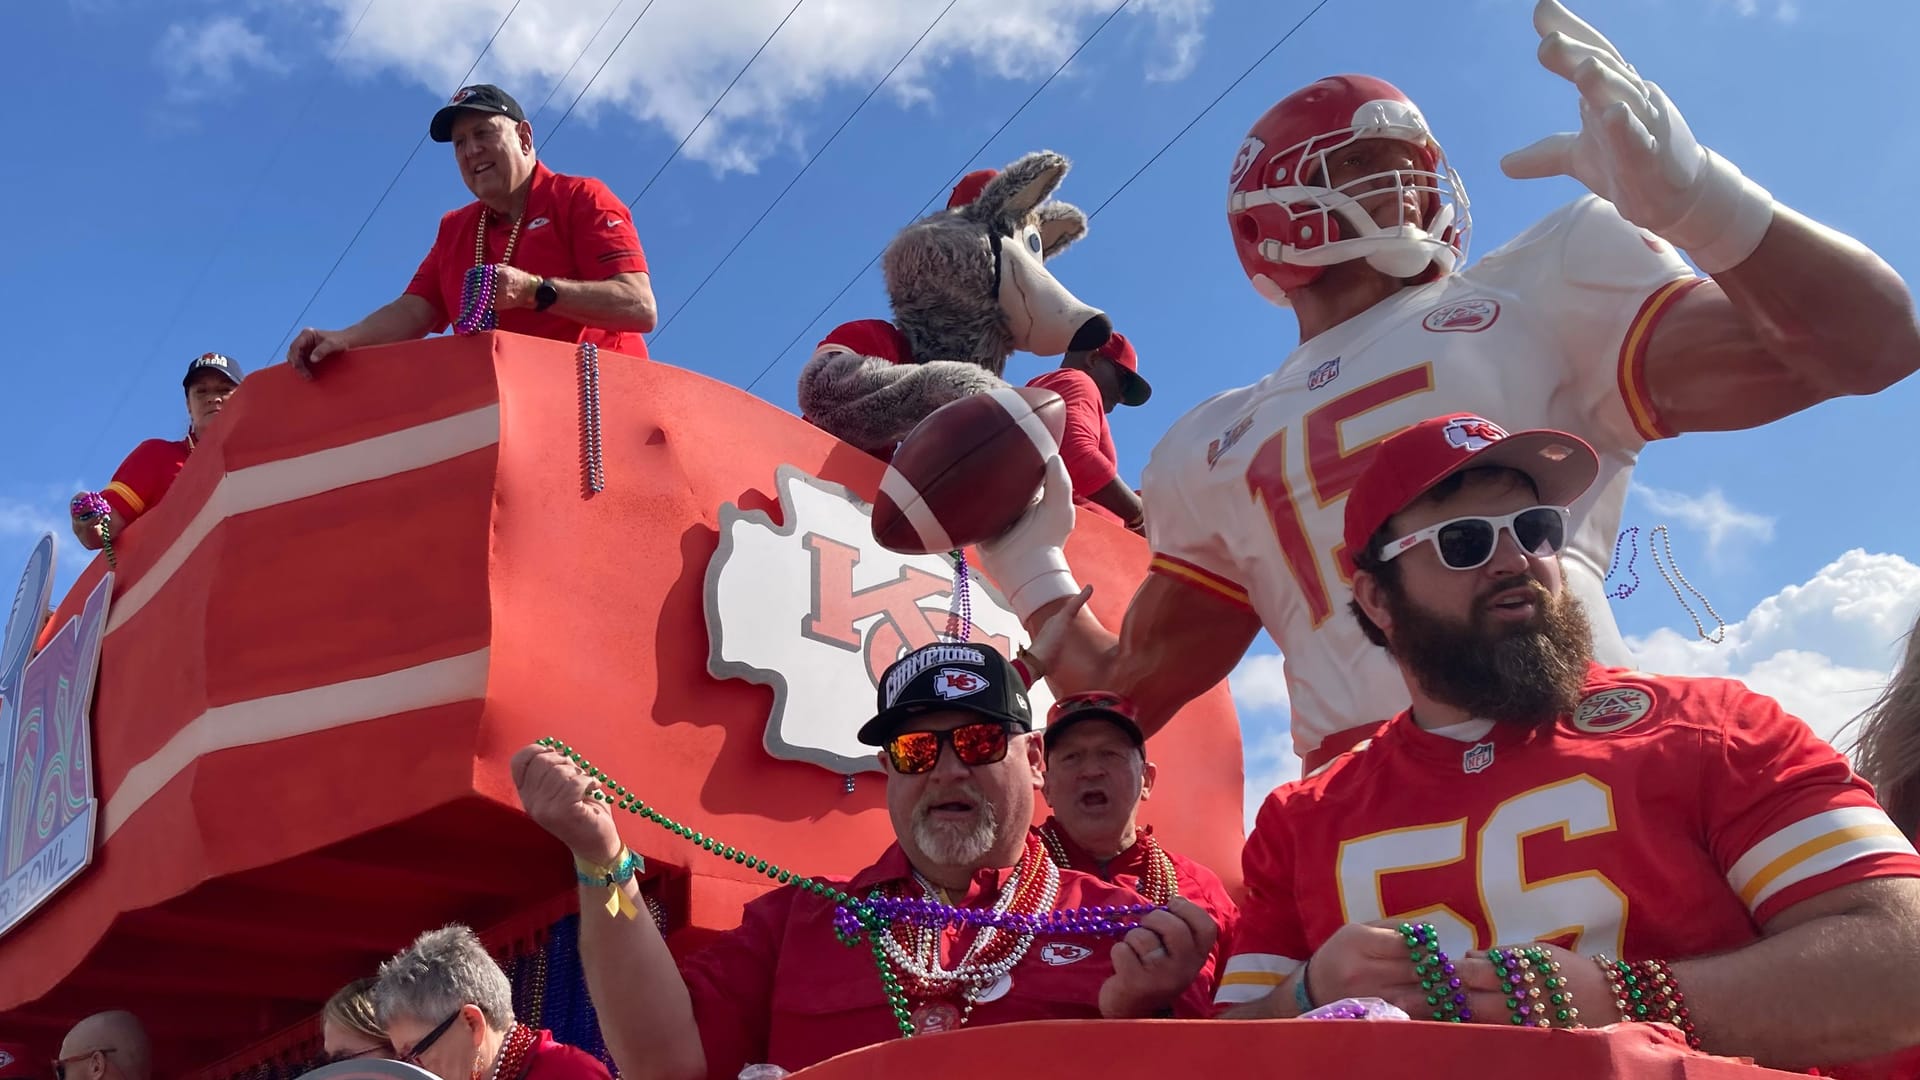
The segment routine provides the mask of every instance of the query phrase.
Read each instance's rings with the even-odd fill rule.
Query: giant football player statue
[[[1228,219],[1236,252],[1258,292],[1296,314],[1302,343],[1260,382],[1211,397],[1176,423],[1154,451],[1143,476],[1153,563],[1116,636],[1087,611],[1061,550],[1074,519],[1063,471],[1052,464],[1044,496],[1013,530],[980,553],[1037,638],[1036,656],[1059,693],[1102,687],[1132,695],[1150,732],[1232,669],[1263,626],[1284,652],[1296,747],[1310,770],[1407,705],[1403,680],[1342,609],[1349,599],[1342,539],[1343,500],[1377,440],[1423,418],[1467,411],[1510,430],[1543,427],[1577,432],[1601,453],[1600,479],[1575,507],[1565,573],[1592,616],[1602,663],[1629,662],[1601,591],[1634,461],[1646,442],[1687,432],[1754,428],[1836,396],[1876,393],[1920,367],[1920,335],[1907,285],[1865,245],[1794,212],[1698,141],[1660,87],[1640,75],[1605,38],[1554,0],[1541,0],[1534,13],[1541,64],[1578,88],[1580,131],[1553,135],[1504,158],[1503,171],[1517,179],[1570,175],[1592,191],[1470,267],[1464,267],[1470,221],[1465,191],[1415,104],[1386,81],[1362,76],[1327,77],[1282,99],[1256,122],[1231,165]]]

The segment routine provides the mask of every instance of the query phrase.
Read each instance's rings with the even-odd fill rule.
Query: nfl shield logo
[[[1308,381],[1308,390],[1316,390],[1322,388],[1336,379],[1340,371],[1340,358],[1336,357],[1318,366],[1310,373]]]
[[[1463,771],[1468,774],[1477,774],[1489,768],[1493,762],[1495,746],[1490,742],[1483,742],[1474,745],[1463,754]]]

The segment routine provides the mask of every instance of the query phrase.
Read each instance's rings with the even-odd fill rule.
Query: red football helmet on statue
[[[1383,274],[1429,281],[1465,263],[1470,222],[1467,194],[1417,107],[1403,92],[1381,79],[1357,74],[1326,77],[1280,100],[1255,123],[1235,157],[1231,173],[1228,217],[1237,253],[1257,292],[1278,305],[1288,306],[1286,291],[1310,284],[1330,265],[1362,257]],[[1328,186],[1330,154],[1361,139],[1395,139],[1418,149],[1425,168],[1353,178],[1337,189]],[[1402,210],[1399,225],[1383,228],[1349,192],[1365,195],[1391,193]],[[1422,209],[1419,220],[1409,220],[1404,194],[1415,191]],[[1393,186],[1369,186],[1390,176]]]

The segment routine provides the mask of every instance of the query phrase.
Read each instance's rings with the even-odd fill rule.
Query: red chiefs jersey
[[[1634,959],[1680,959],[1742,947],[1778,912],[1825,891],[1871,877],[1920,876],[1920,858],[1844,758],[1773,701],[1731,680],[1655,676],[1594,665],[1576,711],[1537,731],[1499,725],[1471,744],[1419,729],[1405,712],[1319,774],[1277,789],[1263,806],[1243,858],[1248,895],[1215,1004],[1244,1002],[1265,996],[1343,924],[1403,920],[1432,923],[1448,953],[1535,941]]]
[[[116,471],[112,482],[100,493],[123,525],[141,516],[165,495],[191,453],[191,439],[178,440],[148,439],[139,444],[123,461]]]

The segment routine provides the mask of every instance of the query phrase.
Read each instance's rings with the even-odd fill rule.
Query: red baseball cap
[[[952,192],[946,207],[956,209],[970,204],[978,199],[984,188],[1000,171],[996,169],[988,168],[970,172],[960,180]]]
[[[1119,332],[1114,332],[1106,343],[1094,352],[1098,355],[1114,362],[1128,374],[1123,382],[1122,403],[1129,406],[1140,406],[1148,401],[1152,391],[1151,385],[1138,372],[1136,351],[1129,341]]]
[[[1341,557],[1349,573],[1354,570],[1353,555],[1364,550],[1375,533],[1392,517],[1441,480],[1467,467],[1505,467],[1529,475],[1543,504],[1568,507],[1586,491],[1597,477],[1599,465],[1595,451],[1579,437],[1547,428],[1510,433],[1476,414],[1458,413],[1428,419],[1397,432],[1380,443],[1347,497],[1345,512],[1345,546]]]
[[[1065,731],[1076,724],[1093,719],[1104,720],[1119,728],[1137,748],[1144,749],[1146,738],[1138,723],[1136,709],[1130,698],[1105,691],[1088,691],[1058,699],[1050,709],[1047,724],[1043,734],[1043,752],[1050,752]]]
[[[25,1044],[13,1042],[0,1042],[0,1080],[39,1080],[45,1070],[44,1066],[36,1068],[30,1063],[33,1059],[29,1050]]]

